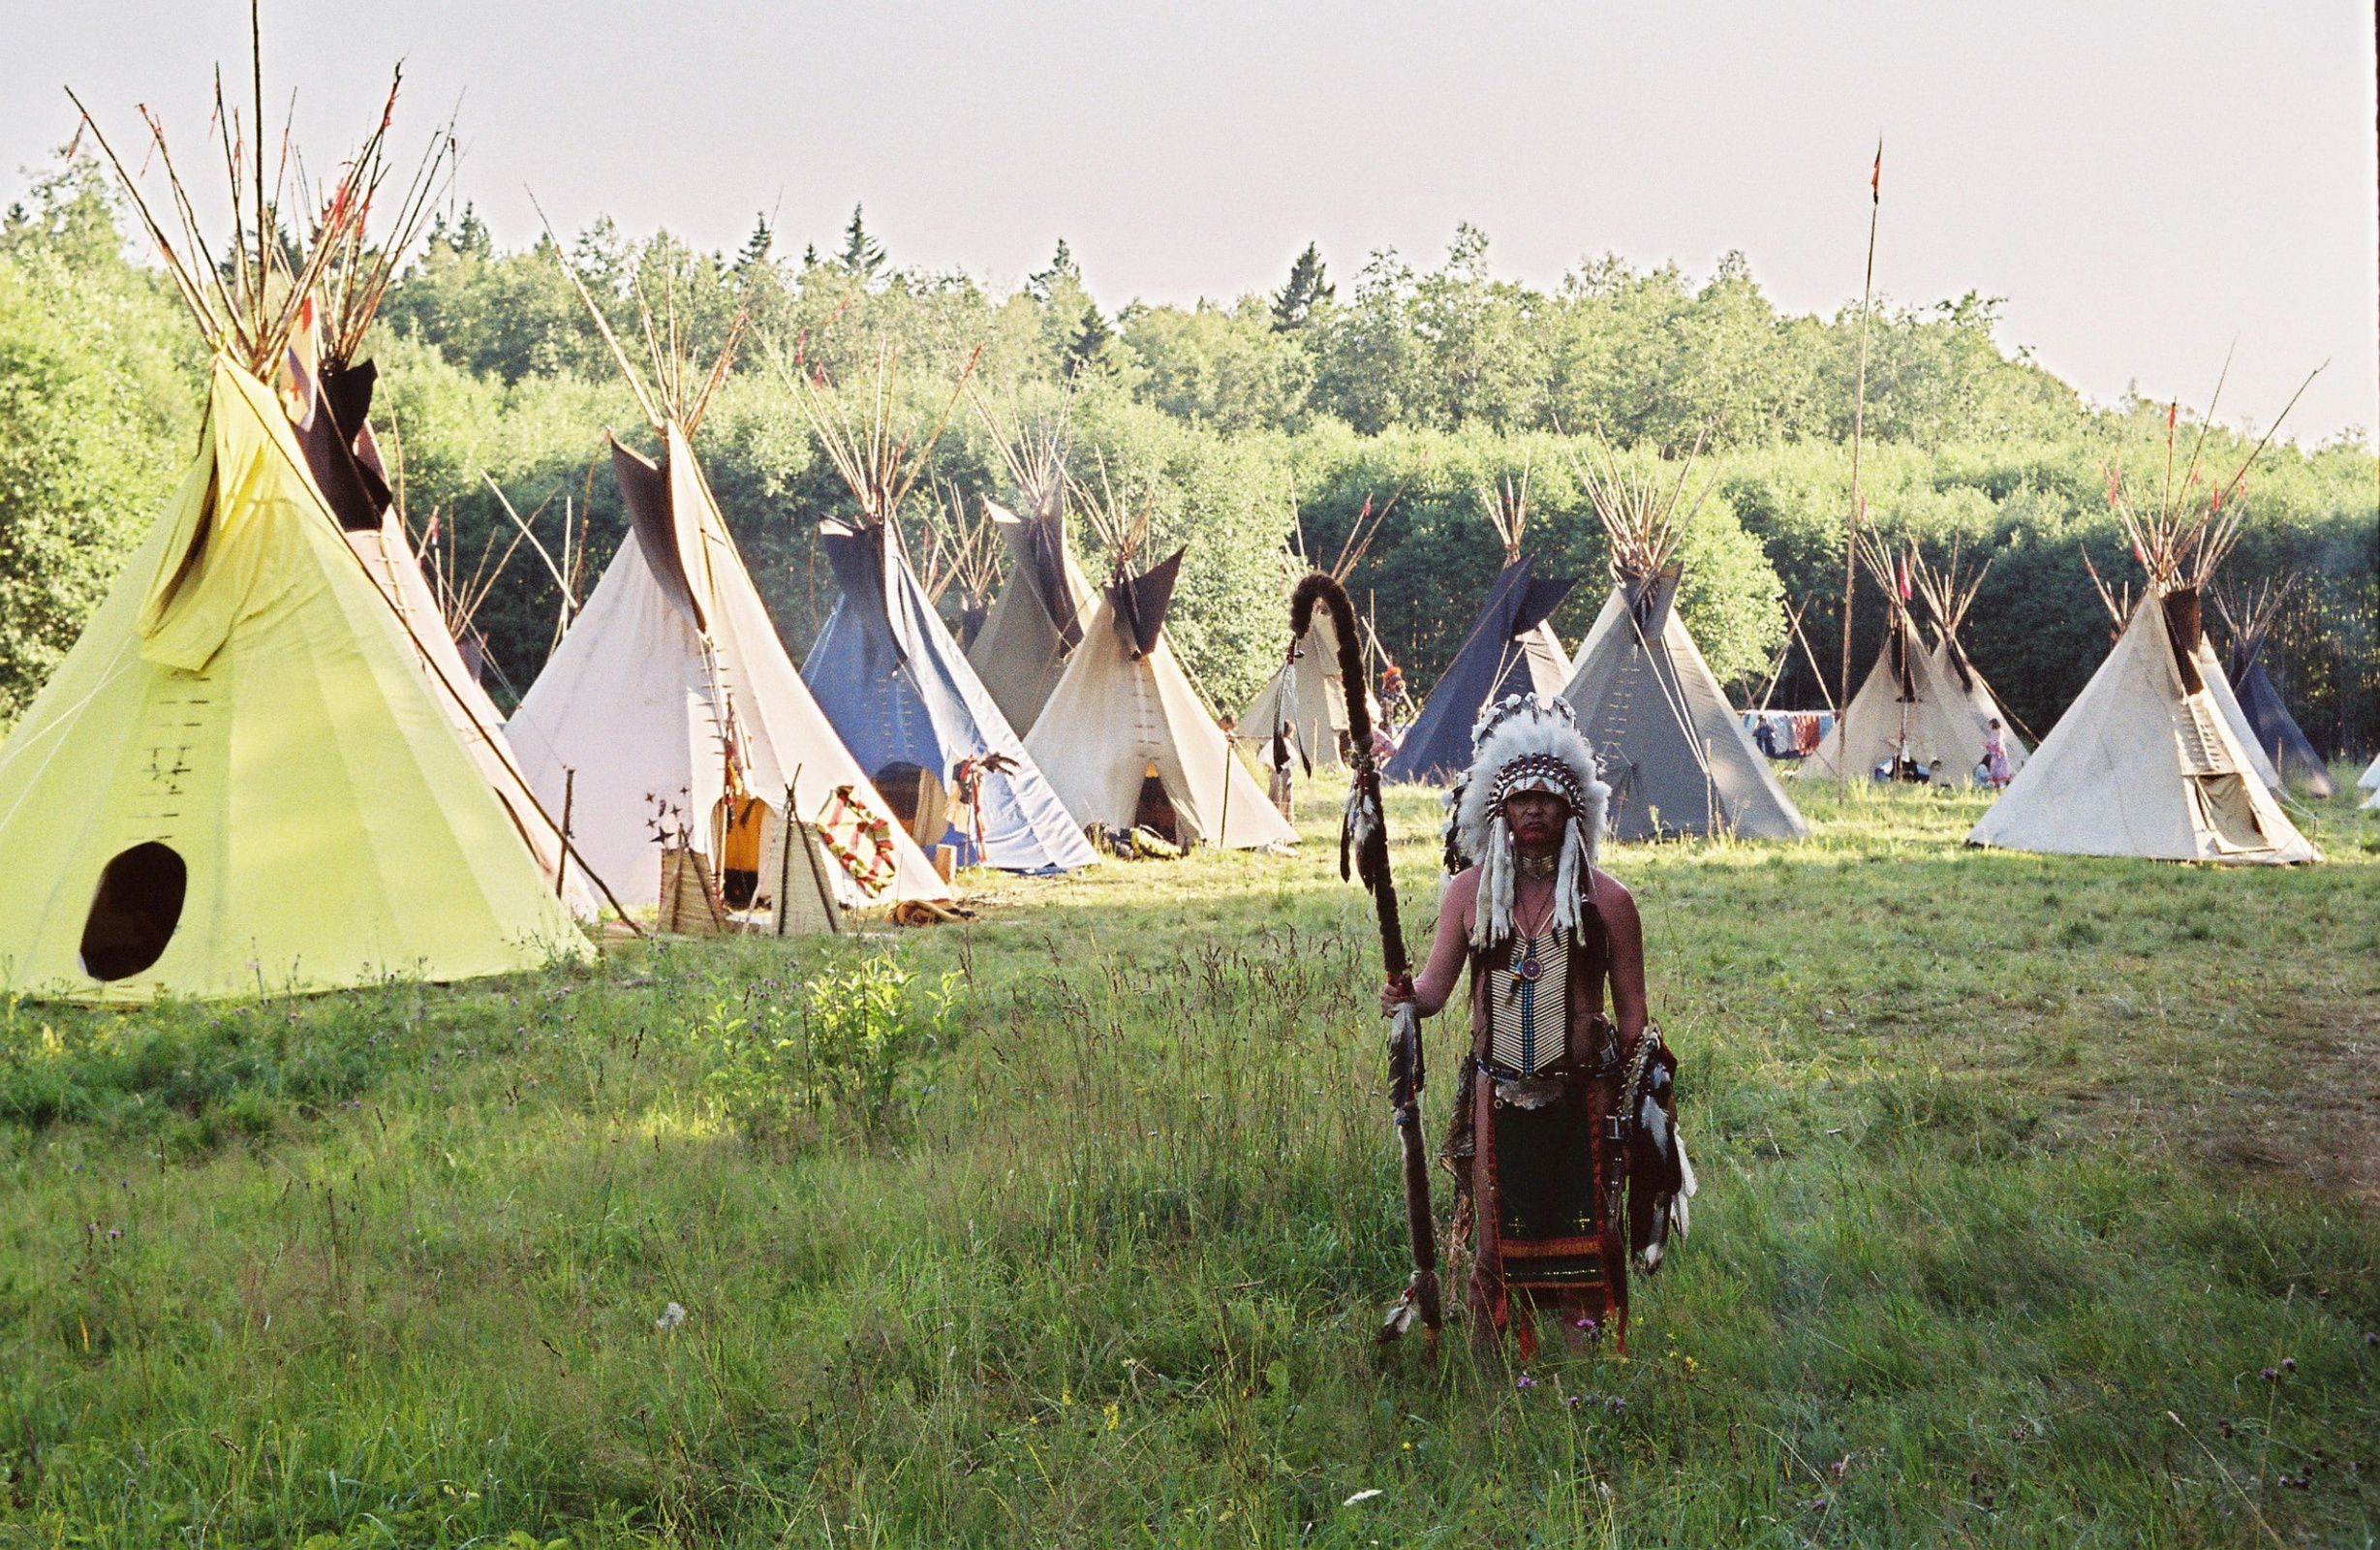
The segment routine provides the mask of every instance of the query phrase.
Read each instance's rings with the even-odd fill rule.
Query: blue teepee
[[[836,730],[889,802],[911,814],[940,810],[963,781],[974,788],[973,813],[960,806],[945,830],[923,841],[956,846],[961,859],[1022,873],[1056,873],[1094,863],[1097,855],[980,681],[911,570],[890,521],[857,526],[834,519],[820,524],[819,539],[843,593],[802,668],[802,675]]]
[[[1565,689],[1572,668],[1545,622],[1575,585],[1575,579],[1535,578],[1530,558],[1515,555],[1499,573],[1475,626],[1382,773],[1387,780],[1448,784],[1469,766],[1472,728],[1483,707],[1506,695],[1532,691],[1554,697]]]
[[[2262,752],[2268,756],[2284,781],[2295,776],[2312,796],[2329,799],[2336,791],[2327,764],[2290,712],[2263,664],[2263,652],[2278,615],[2297,584],[2294,576],[2276,585],[2268,585],[2240,606],[2226,593],[2217,593],[2217,604],[2233,634],[2229,674],[2236,697]]]

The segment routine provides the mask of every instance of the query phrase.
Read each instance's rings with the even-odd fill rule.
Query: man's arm
[[[1602,916],[1611,949],[1610,974],[1614,1017],[1623,1050],[1631,1047],[1647,1022],[1648,1012],[1641,919],[1631,894],[1619,881],[1597,870],[1592,875],[1592,900]]]
[[[1466,869],[1451,881],[1444,895],[1429,956],[1420,976],[1404,984],[1392,984],[1383,991],[1382,1014],[1390,1014],[1398,1003],[1410,999],[1422,1016],[1434,1015],[1443,1008],[1458,983],[1466,956],[1471,911],[1479,881],[1476,867]]]

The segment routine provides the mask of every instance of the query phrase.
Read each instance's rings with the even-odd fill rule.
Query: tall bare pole
[[[263,108],[261,31],[261,0],[251,0],[253,110],[256,116],[253,132],[259,246],[257,253],[256,301],[259,338],[264,333],[264,295],[268,272],[266,256],[269,227],[266,205],[264,161],[264,126]]]
[[[1873,264],[1880,202],[1881,137],[1871,170],[1871,217],[1864,283],[1855,402],[1853,457],[1851,475],[1851,508],[1846,524],[1845,581],[1841,612],[1841,687],[1838,716],[1839,748],[1847,756],[1848,738],[1840,718],[1846,716],[1852,698],[1852,636],[1856,574],[1857,537],[1865,513],[1861,491],[1861,460],[1864,436],[1865,380],[1869,356],[1869,327],[1871,305]],[[1848,757],[1838,757],[1839,798],[1848,797]]]

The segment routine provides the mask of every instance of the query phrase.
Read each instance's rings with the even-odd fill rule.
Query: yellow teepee
[[[229,354],[215,357],[201,451],[166,512],[0,753],[0,991],[80,1000],[140,1000],[163,994],[203,997],[338,988],[394,976],[448,979],[520,970],[591,952],[443,711],[398,623],[328,512],[275,394]]]

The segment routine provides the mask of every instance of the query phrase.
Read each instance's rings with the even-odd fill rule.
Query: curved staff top
[[[974,837],[954,825],[940,841],[956,847],[962,859],[1019,873],[1049,874],[1094,864],[1096,853],[959,648],[913,574],[888,523],[862,527],[832,519],[819,524],[819,541],[843,593],[802,667],[802,676],[843,740],[873,777],[896,761],[917,765],[949,786],[960,760],[999,754],[1010,767],[984,771],[977,795],[983,852],[975,855]]]

